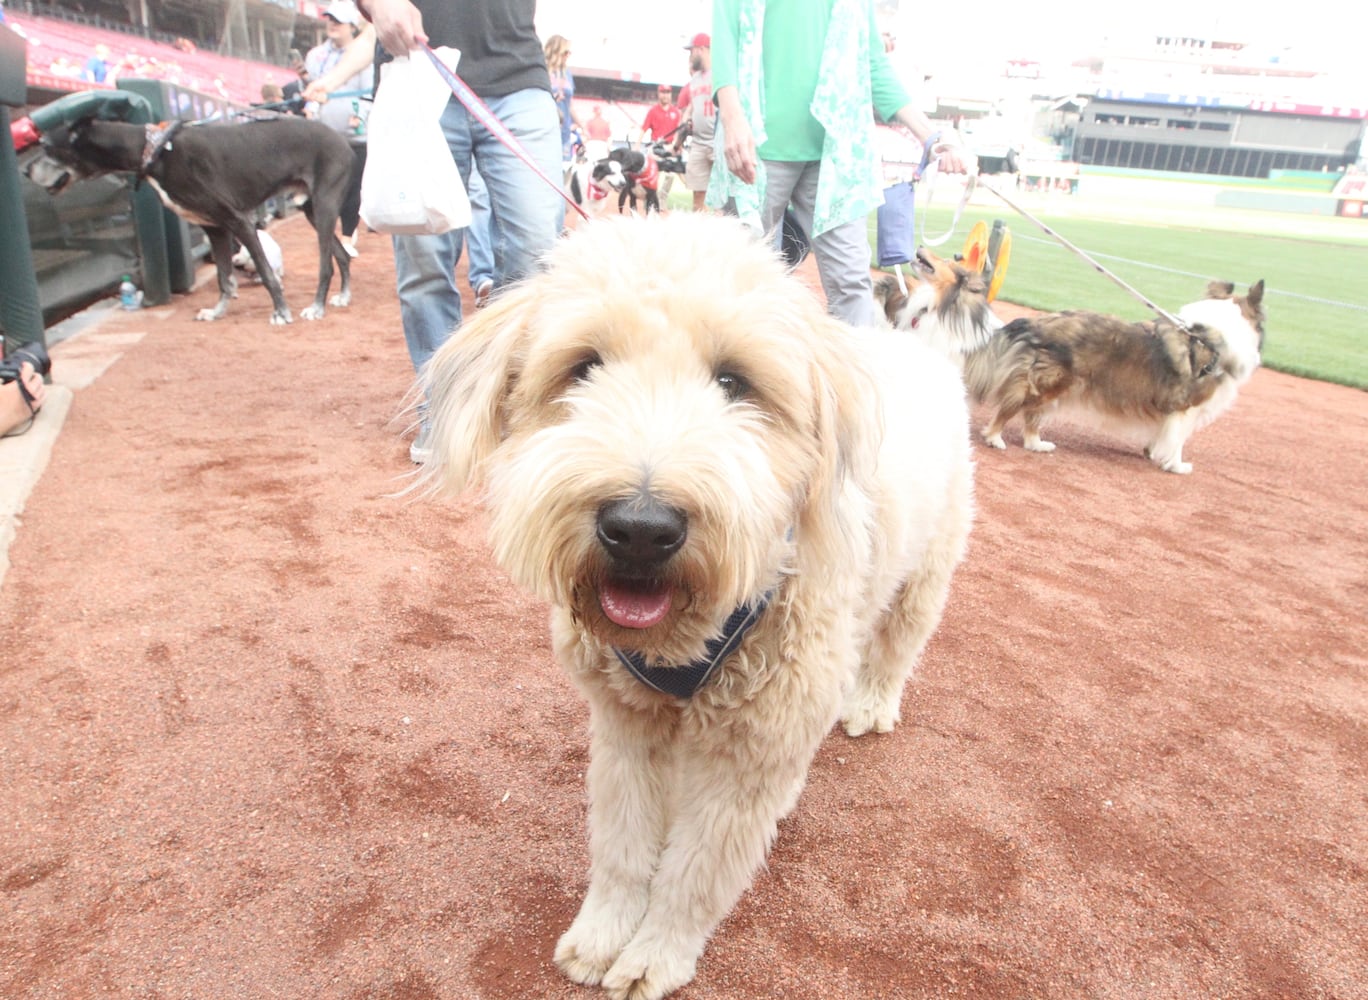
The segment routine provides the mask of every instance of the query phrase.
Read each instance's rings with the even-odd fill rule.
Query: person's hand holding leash
[[[959,134],[953,129],[938,131],[927,116],[913,105],[908,103],[895,114],[894,120],[909,129],[921,144],[933,142],[932,154],[938,158],[938,169],[944,172],[961,174],[970,173],[970,156],[964,148]]]
[[[725,162],[730,172],[747,184],[754,183],[756,178],[757,150],[753,133],[745,117],[736,88],[732,86],[724,86],[717,91],[719,115],[725,140],[724,149]]]
[[[957,133],[952,130],[941,135],[935,142],[933,146],[933,155],[938,156],[939,168],[943,172],[963,174],[971,172],[969,162],[970,156],[964,148],[961,140]]]

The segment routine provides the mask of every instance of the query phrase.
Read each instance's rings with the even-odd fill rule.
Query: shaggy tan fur
[[[496,298],[438,352],[426,373],[435,456],[427,475],[452,490],[483,484],[494,556],[515,580],[549,602],[556,654],[591,708],[590,819],[591,872],[582,910],[558,943],[554,961],[576,983],[601,984],[613,998],[659,998],[689,981],[709,936],[748,885],[802,789],[811,759],[838,717],[851,735],[889,731],[898,719],[903,688],[941,614],[971,524],[972,474],[963,386],[951,363],[894,331],[852,331],[828,317],[814,297],[732,219],[680,214],[661,219],[617,219],[584,226],[554,250],[547,272]],[[698,657],[736,607],[771,600],[739,647],[691,698],[673,697],[648,688],[621,666],[612,647],[636,652],[654,664],[686,664]]]

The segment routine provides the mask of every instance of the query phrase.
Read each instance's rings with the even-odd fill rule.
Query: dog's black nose
[[[633,498],[609,502],[600,508],[597,519],[597,536],[604,549],[615,562],[624,568],[635,567],[645,569],[658,567],[670,558],[682,545],[687,535],[687,517],[684,512],[662,503],[649,495],[642,495]]]

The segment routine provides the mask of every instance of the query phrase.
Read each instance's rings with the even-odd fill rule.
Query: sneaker
[[[432,459],[432,449],[428,441],[429,428],[425,424],[420,429],[410,446],[409,453],[411,463],[419,465],[425,464]]]
[[[488,302],[493,290],[493,283],[492,279],[486,278],[481,281],[475,290],[474,296],[475,300],[475,309],[482,309]]]

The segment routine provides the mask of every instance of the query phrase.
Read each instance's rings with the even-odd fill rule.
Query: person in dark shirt
[[[455,71],[514,135],[549,179],[561,177],[561,131],[542,46],[533,26],[536,0],[366,0],[358,4],[372,25],[351,45],[338,65],[310,86],[305,95],[312,100],[324,99],[375,53],[375,39],[390,55],[406,55],[422,45],[456,47],[462,54]],[[564,223],[564,203],[557,188],[541,179],[471,115],[453,95],[441,117],[442,128],[463,180],[467,183],[473,162],[487,187],[493,219],[497,220],[499,243],[495,289],[528,275],[557,238]],[[411,360],[419,371],[463,319],[455,269],[463,248],[464,229],[441,235],[397,235],[393,237],[402,320]],[[409,454],[416,464],[430,456],[424,419]]]

